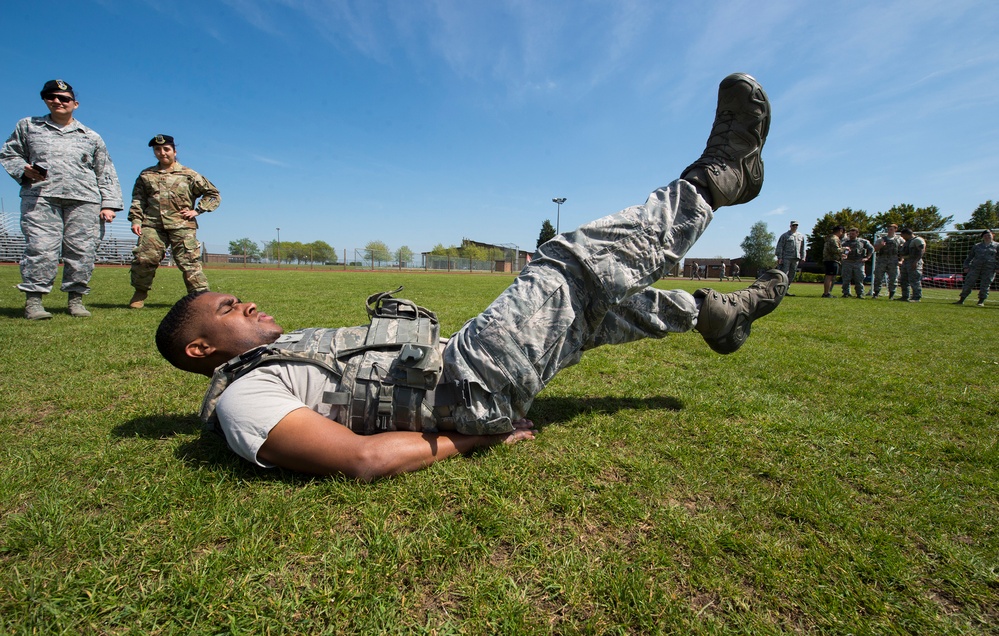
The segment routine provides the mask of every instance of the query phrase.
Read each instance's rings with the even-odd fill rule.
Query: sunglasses
[[[58,101],[62,103],[69,103],[75,101],[74,97],[63,95],[59,95],[51,94],[43,97],[44,100],[49,101]]]

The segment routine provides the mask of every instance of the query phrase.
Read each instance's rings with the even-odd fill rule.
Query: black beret
[[[60,79],[53,80],[50,80],[45,83],[40,93],[43,98],[47,95],[58,92],[67,92],[75,98],[75,94],[71,85]]]
[[[175,147],[174,137],[168,135],[158,134],[148,142],[149,147],[168,145]]]

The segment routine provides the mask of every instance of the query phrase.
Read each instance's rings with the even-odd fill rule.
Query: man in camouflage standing
[[[842,242],[842,247],[847,253],[842,265],[842,295],[845,299],[850,297],[850,285],[853,284],[857,298],[863,299],[864,287],[865,265],[870,259],[874,251],[873,245],[865,238],[859,236],[859,228],[853,227],[848,230],[848,238]]]
[[[824,288],[822,298],[833,298],[831,291],[835,280],[837,269],[845,254],[841,244],[841,239],[845,231],[843,225],[839,225],[834,228],[832,233],[826,237],[823,247],[823,261],[825,274],[823,284]]]
[[[196,236],[197,216],[217,209],[221,201],[218,189],[206,178],[177,161],[174,137],[167,135],[158,135],[148,142],[158,161],[157,165],[147,168],[141,172],[134,185],[129,216],[133,233],[139,237],[131,266],[131,283],[135,290],[129,304],[131,308],[142,308],[150,290],[157,268],[169,244],[175,263],[182,273],[188,293],[209,290],[209,285],[200,265],[200,245]]]
[[[900,251],[903,262],[901,267],[899,280],[901,288],[901,294],[900,301],[917,302],[921,301],[922,258],[926,247],[925,240],[920,237],[914,235],[912,230],[908,228],[903,228],[900,233],[905,242]]]
[[[876,253],[876,262],[873,275],[873,298],[879,297],[884,277],[887,275],[888,281],[888,296],[889,300],[893,299],[897,283],[900,260],[899,254],[904,241],[900,236],[896,234],[898,226],[893,223],[888,225],[886,234],[879,238],[874,245]]]
[[[797,231],[799,225],[797,221],[792,220],[788,231],[781,235],[778,240],[775,251],[778,267],[782,271],[788,276],[789,282],[793,283],[799,262],[805,260],[805,236]],[[788,292],[787,296],[795,296]]]
[[[93,270],[102,222],[110,222],[123,207],[121,190],[115,169],[102,137],[73,118],[74,111],[79,107],[72,86],[62,80],[50,80],[42,87],[41,96],[49,111],[49,116],[23,118],[0,150],[0,162],[13,179],[21,184],[21,228],[26,244],[21,266],[22,283],[16,287],[26,293],[25,318],[32,320],[50,319],[53,315],[44,309],[41,298],[52,290],[61,254],[64,266],[61,290],[68,293],[68,310],[72,317],[88,317],[92,314],[83,306],[82,297],[90,291],[89,283]]]
[[[999,245],[994,240],[992,232],[986,228],[981,235],[982,241],[972,247],[963,265],[965,276],[963,287],[959,299],[955,304],[962,304],[972,291],[976,282],[979,283],[978,307],[984,307],[990,288],[995,276],[997,261],[997,249]]]

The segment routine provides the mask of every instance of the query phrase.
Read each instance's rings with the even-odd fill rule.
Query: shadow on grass
[[[196,414],[188,414],[184,415],[156,415],[139,417],[128,421],[113,428],[111,432],[115,436],[125,438],[138,437],[148,439],[161,439],[171,437],[180,434],[189,434],[196,433],[201,430],[201,423]]]
[[[127,299],[121,302],[107,303],[85,303],[88,308],[95,309],[129,309],[129,303]],[[179,298],[171,302],[166,301],[154,302],[145,301],[144,309],[162,309],[169,310]]]
[[[175,456],[193,469],[214,471],[228,475],[236,479],[277,481],[297,485],[305,484],[317,480],[335,480],[352,481],[349,477],[337,475],[333,476],[316,476],[292,471],[280,468],[260,468],[244,460],[231,451],[222,437],[205,431],[200,438],[180,444],[175,451]]]
[[[222,437],[211,433],[202,433],[200,437],[180,444],[175,451],[175,456],[193,468],[213,470],[228,474],[235,478],[277,480],[288,483],[301,484],[317,479],[350,479],[346,477],[317,477],[281,469],[263,469],[246,462],[230,451]],[[529,415],[539,429],[565,422],[585,413],[613,413],[623,410],[660,410],[679,411],[685,407],[678,398],[655,396],[651,397],[591,397],[587,398],[543,397],[535,400]],[[112,429],[113,434],[121,438],[139,437],[149,439],[162,439],[181,434],[193,434],[201,431],[201,422],[195,414],[175,415],[146,416],[133,419]],[[488,447],[474,450],[473,455],[489,451]]]
[[[660,410],[679,411],[684,408],[683,402],[677,398],[664,396],[643,397],[608,397],[579,398],[575,397],[540,397],[535,400],[528,416],[539,429],[549,425],[565,422],[585,413],[615,413],[622,410]]]

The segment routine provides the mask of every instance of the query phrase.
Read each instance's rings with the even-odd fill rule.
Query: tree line
[[[250,262],[258,262],[262,260],[277,261],[285,263],[309,264],[320,263],[336,263],[338,259],[334,248],[324,241],[319,240],[308,243],[304,243],[296,241],[264,241],[262,249],[257,242],[246,237],[229,242],[229,255],[244,256]]]

